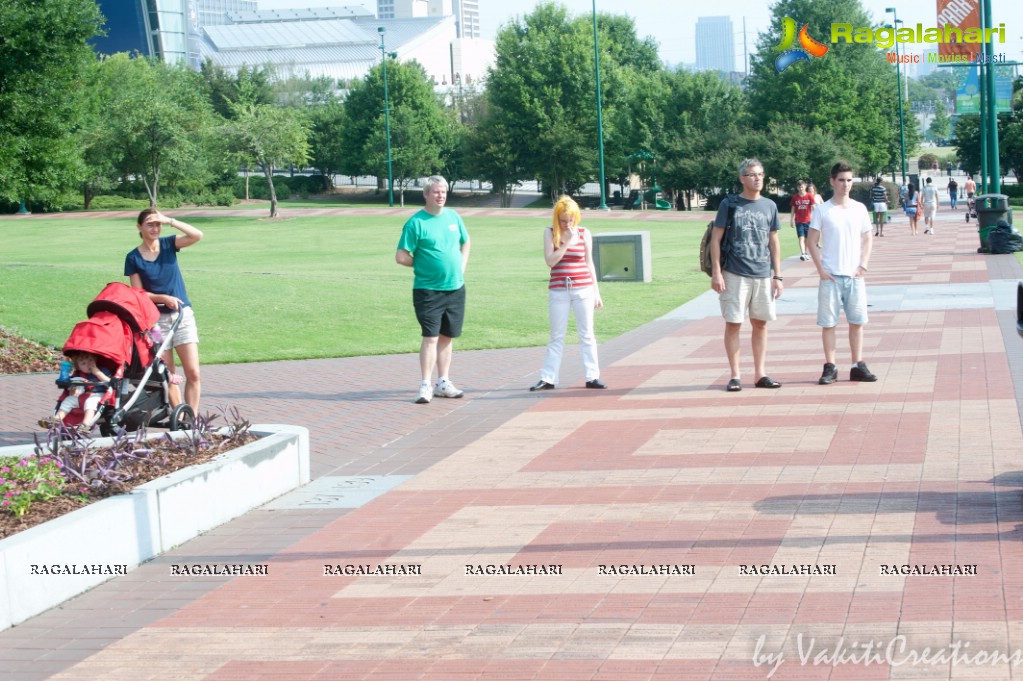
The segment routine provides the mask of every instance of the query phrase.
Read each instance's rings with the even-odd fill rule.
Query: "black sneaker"
[[[838,380],[838,374],[836,365],[832,363],[825,363],[824,366],[822,375],[818,381],[820,385],[826,385],[834,383]]]
[[[878,381],[877,376],[870,372],[866,364],[861,361],[856,364],[850,371],[850,381],[871,382]]]

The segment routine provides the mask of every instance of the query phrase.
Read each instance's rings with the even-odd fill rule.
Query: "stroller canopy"
[[[63,348],[63,352],[80,351],[92,353],[108,360],[118,367],[131,362],[133,347],[133,334],[127,323],[115,314],[111,312],[100,311],[93,315],[88,320],[77,323]]]
[[[124,321],[137,333],[151,329],[158,322],[160,312],[143,290],[132,287],[120,282],[113,282],[108,284],[87,308],[87,314],[90,318],[99,312],[110,312],[116,315]]]

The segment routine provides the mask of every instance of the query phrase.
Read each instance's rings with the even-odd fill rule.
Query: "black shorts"
[[[436,337],[440,335],[452,338],[461,336],[466,297],[464,285],[460,288],[452,291],[441,291],[426,289],[413,289],[413,302],[417,319],[421,325],[423,337]]]

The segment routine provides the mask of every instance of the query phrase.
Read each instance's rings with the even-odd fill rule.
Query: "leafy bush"
[[[264,175],[251,175],[249,178],[249,199],[269,200],[269,189]],[[278,200],[284,200],[291,197],[291,190],[287,183],[281,181],[287,179],[275,176],[274,181],[275,190]],[[239,177],[234,180],[233,189],[234,196],[239,199],[243,199],[245,195],[245,177]]]
[[[936,166],[939,170],[941,166],[941,160],[936,154],[930,153],[925,153],[920,156],[918,160],[918,167],[921,173],[934,170]]]
[[[149,207],[149,203],[148,199],[141,199],[129,198],[118,195],[101,195],[93,198],[90,204],[90,210],[143,210]]]

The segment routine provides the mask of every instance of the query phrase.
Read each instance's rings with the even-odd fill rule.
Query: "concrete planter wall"
[[[102,500],[0,541],[0,630],[11,627],[140,564],[192,538],[310,481],[308,429],[282,425],[255,425],[252,429],[261,439],[208,461],[143,484],[129,493]],[[30,446],[0,448],[2,456],[24,456],[34,449]]]

